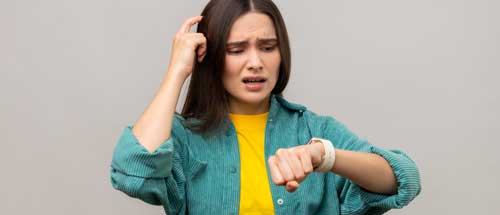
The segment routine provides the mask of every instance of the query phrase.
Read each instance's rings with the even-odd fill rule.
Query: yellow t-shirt
[[[254,115],[228,114],[232,120],[236,130],[240,152],[240,164],[241,168],[240,185],[240,204],[239,215],[247,215],[274,214],[274,210],[268,177],[267,175],[264,151],[264,146],[265,132],[268,112]]]

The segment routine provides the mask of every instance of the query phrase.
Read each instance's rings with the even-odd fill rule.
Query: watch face
[[[313,140],[313,143],[322,143],[322,141],[318,140]]]
[[[308,144],[317,143],[322,143],[322,141],[314,138],[312,139],[308,142]]]

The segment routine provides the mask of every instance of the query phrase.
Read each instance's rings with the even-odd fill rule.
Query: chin
[[[243,93],[239,93],[237,97],[234,98],[240,102],[250,104],[257,104],[262,102],[270,96],[270,92],[241,92]]]

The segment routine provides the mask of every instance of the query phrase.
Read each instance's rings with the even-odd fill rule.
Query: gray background
[[[421,195],[403,210],[394,210],[388,214],[500,214],[499,198],[500,162],[499,150],[500,78],[500,29],[499,0],[431,0],[409,1],[392,0],[324,1],[276,1],[282,12],[290,33],[293,55],[293,70],[290,83],[285,94],[291,101],[304,104],[317,113],[333,115],[361,136],[382,147],[402,149],[412,156],[420,168],[423,188]],[[163,214],[162,208],[149,205],[112,189],[109,177],[109,166],[114,146],[124,127],[137,119],[152,99],[168,66],[171,39],[184,19],[199,14],[206,1],[158,1],[105,0],[73,1],[54,0],[42,1],[2,1],[0,5],[0,110],[2,146],[0,159],[1,177],[0,214]]]

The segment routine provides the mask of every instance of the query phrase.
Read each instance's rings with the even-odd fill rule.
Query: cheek
[[[226,56],[225,61],[225,73],[229,75],[230,74],[234,74],[237,69],[237,59],[236,59],[233,57]]]
[[[239,79],[238,75],[241,68],[241,64],[237,58],[233,57],[227,57],[226,55],[225,62],[223,78],[224,85],[226,88],[237,83],[235,79]]]
[[[267,58],[267,64],[269,68],[269,70],[271,70],[275,76],[276,80],[279,73],[279,70],[281,62],[281,57],[279,53],[279,52],[275,53],[274,53]]]
[[[277,69],[278,67],[278,70],[281,62],[281,56],[279,51],[278,50],[274,56],[273,61],[273,62]]]

